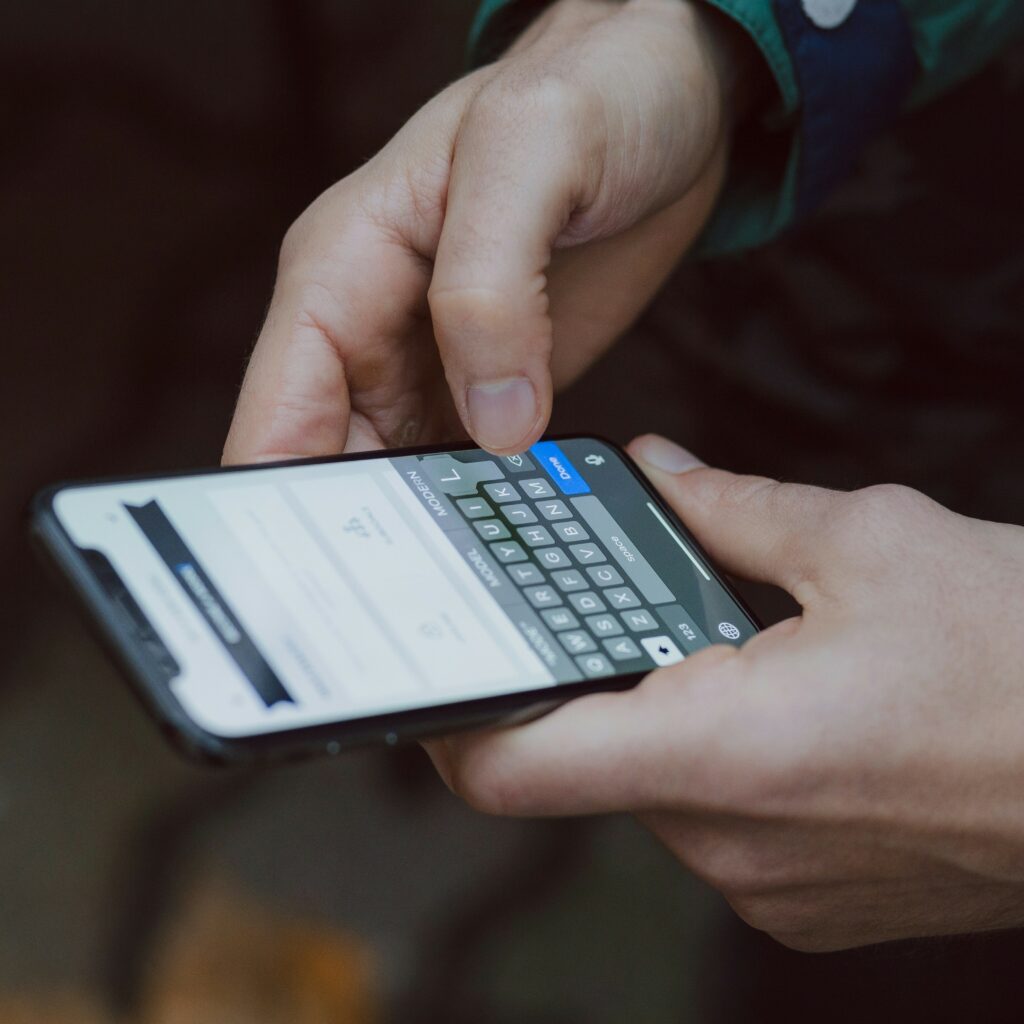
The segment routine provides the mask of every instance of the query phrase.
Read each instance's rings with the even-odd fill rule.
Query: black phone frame
[[[634,672],[523,691],[234,738],[221,737],[200,727],[190,718],[162,679],[157,679],[150,659],[142,657],[131,631],[54,512],[54,497],[66,489],[309,465],[445,453],[473,448],[472,442],[461,442],[241,465],[60,482],[43,489],[33,497],[29,510],[29,529],[35,547],[58,572],[100,642],[127,679],[144,708],[174,746],[196,761],[218,765],[254,763],[301,759],[320,753],[334,754],[360,746],[379,743],[390,745],[545,712],[575,697],[591,693],[629,689],[641,681],[649,672]],[[559,434],[544,437],[550,441],[594,440],[615,451],[652,501],[701,557],[715,581],[734,600],[756,630],[764,628],[748,604],[712,562],[703,548],[619,444],[594,434]]]

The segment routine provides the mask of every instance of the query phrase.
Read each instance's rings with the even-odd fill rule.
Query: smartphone
[[[382,741],[389,744],[536,711],[589,691],[630,687],[657,666],[669,665],[714,642],[740,645],[759,629],[755,618],[622,449],[598,437],[574,436],[541,441],[522,454],[500,457],[465,445],[410,449],[115,480],[65,483],[38,494],[32,509],[33,536],[67,581],[150,712],[177,745],[196,757],[219,762],[282,759]]]

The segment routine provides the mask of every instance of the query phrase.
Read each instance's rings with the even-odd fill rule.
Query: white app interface
[[[55,513],[76,544],[104,553],[176,661],[179,672],[168,684],[188,714],[204,729],[227,738],[541,687],[556,683],[557,654],[534,633],[538,622],[527,606],[511,616],[490,592],[496,573],[485,539],[460,529],[461,549],[437,526],[437,512],[452,508],[410,459],[404,475],[390,460],[380,459],[76,488],[59,493]]]
[[[477,449],[275,467],[63,489],[54,500],[54,513],[99,578],[116,581],[109,597],[134,626],[136,645],[190,717],[207,732],[229,738],[551,687],[562,683],[636,674],[672,664],[714,641],[741,645],[757,628],[612,448],[591,438],[538,442],[527,452],[500,458]]]

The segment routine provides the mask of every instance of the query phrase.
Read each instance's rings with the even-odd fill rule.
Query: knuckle
[[[499,288],[481,284],[450,284],[435,280],[428,289],[427,297],[432,317],[462,321],[491,321],[504,319],[512,313],[508,298]]]
[[[538,119],[545,123],[573,123],[580,116],[586,94],[569,76],[551,71],[539,73],[534,69],[510,67],[505,73],[495,78],[480,90],[470,107],[468,116],[483,127],[493,130],[524,127],[538,123]]]
[[[787,948],[799,953],[823,953],[839,951],[848,948],[851,943],[840,938],[816,930],[808,931],[791,932],[777,931],[770,933],[776,941]]]
[[[733,819],[747,820],[784,819],[797,811],[806,799],[808,792],[828,778],[829,766],[811,741],[793,741],[784,726],[770,731],[764,727],[770,716],[776,715],[781,719],[796,713],[791,707],[781,706],[777,711],[756,706],[732,713],[717,731],[720,736],[731,728],[739,739],[721,742],[708,763],[715,779],[715,794],[711,805],[716,811]],[[776,881],[785,876],[786,863],[772,863],[763,851],[753,850],[742,856],[734,852],[730,859],[732,863],[758,869],[754,880],[769,878]]]
[[[317,346],[324,345],[340,351],[338,324],[339,318],[338,302],[332,289],[314,277],[305,277],[298,292],[292,319],[291,329],[287,336],[288,343],[293,347],[299,347],[311,343]]]
[[[729,904],[744,922],[754,929],[764,932],[788,947],[809,952],[826,948],[820,934],[821,923],[814,899],[807,894],[797,891],[783,892],[766,890],[736,895],[726,894]]]
[[[851,506],[860,509],[863,514],[871,516],[890,517],[904,513],[923,514],[934,508],[934,503],[922,493],[904,485],[896,484],[881,484],[868,487],[848,495]]]
[[[770,489],[775,482],[767,478],[748,476],[736,476],[711,467],[702,467],[686,474],[678,479],[680,487],[684,487],[688,502],[694,505],[707,515],[714,517],[732,514],[743,509],[758,490]]]
[[[773,479],[757,476],[738,476],[728,482],[722,490],[719,501],[723,509],[728,512],[739,511],[758,499],[768,505],[774,502],[779,491],[784,485]]]
[[[883,483],[846,494],[838,503],[830,525],[831,538],[839,552],[855,552],[858,556],[863,552],[865,544],[880,547],[912,539],[938,508],[931,499],[909,487]]]
[[[287,229],[282,239],[278,256],[278,267],[279,273],[285,272],[297,263],[305,249],[309,233],[309,226],[305,215],[300,215]]]
[[[734,912],[749,926],[760,931],[771,933],[775,930],[776,918],[776,909],[772,902],[765,899],[760,894],[731,894],[726,890],[722,890]]]
[[[279,271],[290,270],[329,261],[333,256],[358,246],[357,230],[362,220],[366,220],[365,199],[357,185],[356,173],[336,182],[314,199],[286,230],[279,249],[278,260]]]
[[[439,343],[455,342],[461,345],[470,344],[476,352],[489,346],[495,358],[503,354],[520,355],[525,352],[541,357],[549,357],[552,344],[547,295],[542,291],[526,296],[512,295],[500,288],[487,285],[448,285],[438,282],[431,285],[427,295],[428,305]],[[501,350],[494,350],[495,344],[501,344]]]
[[[763,860],[756,848],[746,843],[730,840],[712,846],[699,853],[693,866],[699,877],[726,896],[730,901],[752,899],[765,887]]]
[[[782,527],[775,542],[776,552],[781,563],[796,565],[805,561],[802,551],[805,538],[794,534],[786,528],[795,500],[799,497],[801,486],[759,476],[739,476],[727,482],[721,490],[712,512],[730,518],[748,515],[753,508],[769,523],[778,524]]]
[[[732,813],[747,816],[755,816],[788,810],[804,786],[798,759],[775,747],[749,750],[742,760],[738,758],[731,772],[723,772],[721,797],[724,809]]]
[[[512,321],[513,313],[508,297],[497,289],[485,286],[447,286],[436,284],[430,287],[427,297],[432,319],[441,330],[461,335],[487,337],[501,332]]]
[[[464,756],[456,759],[452,765],[450,784],[452,791],[472,809],[488,815],[503,816],[515,813],[518,802],[516,794],[510,786],[507,775],[501,771],[497,759],[479,756]]]

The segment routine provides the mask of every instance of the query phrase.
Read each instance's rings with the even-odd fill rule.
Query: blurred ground
[[[277,246],[286,226],[317,193],[375,151],[426,97],[460,72],[470,0],[413,5],[343,2],[122,4],[9,5],[0,16],[0,345],[4,360],[0,428],[7,445],[0,483],[0,652],[0,1022],[107,1019],[113,1010],[148,1012],[159,984],[187,986],[178,936],[191,928],[265,980],[268,934],[312,936],[309,959],[352,984],[322,996],[364,1000],[344,1014],[410,1021],[640,1022],[894,1019],[1017,1020],[1018,937],[817,959],[788,954],[751,933],[629,821],[523,823],[485,820],[448,798],[418,751],[361,754],[248,776],[194,770],[166,750],[68,607],[46,583],[24,545],[20,514],[31,490],[54,479],[215,463],[246,357],[269,295]],[[650,428],[676,435],[712,461],[842,487],[891,478],[917,486],[965,512],[1024,522],[1019,401],[1023,365],[1022,145],[1005,126],[1022,123],[1020,54],[878,142],[822,220],[765,254],[682,271],[643,323],[558,405],[557,428],[599,431],[620,440]],[[763,593],[753,596],[768,618],[781,606]],[[239,1020],[261,1024],[243,999]],[[222,1002],[211,1013],[218,1024],[231,1020]]]

